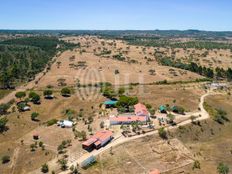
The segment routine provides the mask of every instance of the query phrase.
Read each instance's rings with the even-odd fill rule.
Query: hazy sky
[[[232,0],[0,0],[0,28],[3,29],[139,29],[149,30],[158,29],[191,29],[214,30],[226,30],[232,31]]]

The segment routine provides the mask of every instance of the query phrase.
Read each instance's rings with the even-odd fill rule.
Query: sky
[[[158,29],[162,30],[177,29],[179,30],[194,29],[216,31],[232,31],[232,0],[0,0],[0,29],[49,29],[90,30],[153,30]]]

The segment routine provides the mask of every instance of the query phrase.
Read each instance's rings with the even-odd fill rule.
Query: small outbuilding
[[[159,107],[159,111],[162,113],[167,113],[167,109],[166,106],[162,105]]]
[[[62,120],[57,122],[58,126],[62,127],[63,128],[72,128],[73,126],[73,122],[68,120]]]
[[[110,108],[115,107],[118,101],[116,100],[108,100],[104,102],[104,104],[106,108]]]

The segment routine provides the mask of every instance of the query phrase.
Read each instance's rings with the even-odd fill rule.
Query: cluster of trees
[[[182,48],[186,49],[188,48],[205,49],[209,50],[216,49],[228,49],[232,50],[232,44],[225,43],[221,43],[210,41],[204,40],[200,40],[185,42],[177,42],[169,40],[169,38],[155,37],[138,37],[132,36],[130,37],[124,37],[123,39],[129,42],[129,44],[136,45],[152,47],[161,47],[168,48],[166,47],[173,48]]]
[[[55,55],[58,50],[61,51],[65,49],[72,48],[77,45],[61,41],[55,37],[37,36],[39,37],[28,37],[9,40],[4,41],[0,42],[0,88],[14,88],[18,83],[28,81],[33,79],[35,75],[40,72],[45,68],[48,63]],[[58,44],[59,48],[57,49]]]
[[[232,69],[230,68],[229,68],[226,70],[222,69],[224,68],[218,68],[218,66],[215,70],[211,68],[199,65],[193,62],[189,63],[190,64],[183,63],[179,61],[175,61],[170,58],[166,57],[160,57],[156,59],[160,64],[165,66],[169,66],[186,70],[202,75],[208,77],[206,78],[226,79],[229,81],[231,81],[232,79]]]
[[[118,102],[116,103],[116,107],[117,107],[119,112],[132,112],[134,111],[134,107],[133,106],[138,103],[138,98],[136,97],[131,97],[123,95],[121,97],[120,95]]]
[[[214,121],[218,122],[220,124],[225,124],[223,123],[228,122],[230,121],[228,117],[227,116],[227,112],[221,109],[215,108],[214,108],[210,105],[208,103],[204,102],[204,107],[210,115]]]

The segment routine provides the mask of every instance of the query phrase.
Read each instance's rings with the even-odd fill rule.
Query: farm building
[[[167,109],[166,106],[162,105],[159,107],[159,111],[162,113],[167,113]]]
[[[134,104],[135,111],[135,115],[138,116],[149,116],[150,114],[145,105],[144,105],[140,103],[139,103],[135,105]]]
[[[115,106],[117,102],[117,100],[108,100],[104,102],[104,104],[106,108],[110,108],[115,107]]]
[[[109,118],[110,122],[110,125],[116,125],[127,124],[131,124],[133,122],[139,122],[145,124],[146,124],[149,118],[150,114],[145,105],[144,105],[140,103],[139,103],[135,105],[134,104],[134,109],[135,115],[116,116],[111,117]]]
[[[110,121],[110,125],[116,125],[127,124],[131,124],[133,122],[140,122],[146,124],[146,123],[148,119],[147,118],[149,117],[145,116],[114,116],[109,118]]]
[[[106,130],[102,131],[99,131],[94,135],[86,141],[82,143],[82,147],[87,150],[91,150],[95,148],[98,149],[102,147],[112,140],[113,136],[113,135],[112,131]]]

